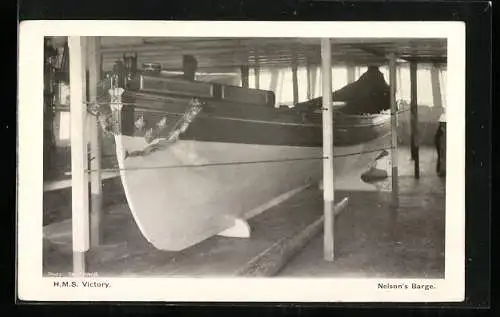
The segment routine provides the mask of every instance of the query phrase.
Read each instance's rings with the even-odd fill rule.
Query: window
[[[364,66],[356,66],[355,69],[355,81],[359,79],[363,73],[365,73],[367,71],[368,67]]]
[[[429,64],[420,64],[417,68],[417,94],[418,104],[431,107],[440,107],[446,105],[446,70]],[[397,83],[396,100],[406,100],[409,104],[411,97],[411,92],[410,69],[409,64],[402,64],[398,67],[397,74]]]
[[[56,144],[57,144],[62,146],[68,143],[69,143],[70,137],[70,112],[61,111],[60,110],[55,117],[56,122],[54,122],[54,131],[56,139]]]
[[[396,96],[396,100],[404,100],[408,102],[409,102],[411,97],[411,93],[410,70],[409,64],[402,64],[398,66],[397,71],[397,83]]]
[[[442,104],[443,108],[446,108],[447,104],[447,69],[444,67],[440,67],[439,70],[439,76],[441,92]]]
[[[344,67],[333,67],[332,74],[332,85],[333,91],[337,90],[347,85],[347,67],[343,66]]]

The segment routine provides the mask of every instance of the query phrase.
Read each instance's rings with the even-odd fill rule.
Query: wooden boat
[[[265,210],[275,200],[295,192],[311,184],[317,184],[322,177],[322,135],[321,110],[313,107],[303,110],[275,107],[274,92],[209,83],[167,78],[155,74],[142,73],[129,80],[125,89],[115,87],[109,90],[111,97],[111,112],[100,117],[104,128],[115,135],[117,157],[121,178],[129,206],[140,230],[146,239],[158,249],[175,251],[187,248],[217,234],[227,234],[234,225]],[[347,115],[338,110],[334,116],[335,128],[335,173],[337,181],[350,177],[358,177],[389,142],[390,119],[389,114]]]

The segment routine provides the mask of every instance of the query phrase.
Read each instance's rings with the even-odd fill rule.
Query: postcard
[[[458,22],[251,22],[173,21],[29,21],[20,23],[18,120],[17,281],[18,299],[26,301],[285,302],[459,302],[465,298],[465,25]]]

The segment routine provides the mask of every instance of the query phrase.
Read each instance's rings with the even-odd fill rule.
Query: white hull
[[[276,197],[310,184],[316,184],[322,179],[322,147],[299,147],[188,141],[179,140],[167,148],[141,157],[129,157],[124,160],[124,153],[144,148],[146,144],[143,137],[116,136],[116,148],[121,177],[128,203],[137,224],[145,238],[157,248],[164,250],[181,250],[200,242],[233,226],[235,218],[242,218],[254,216],[264,210]],[[387,136],[362,145],[335,148],[335,172],[337,185],[349,183],[349,179],[355,178],[359,179],[361,174],[380,152],[376,151],[364,154],[344,155],[380,149],[388,145],[390,141]]]

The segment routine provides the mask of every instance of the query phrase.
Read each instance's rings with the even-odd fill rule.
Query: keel
[[[251,229],[250,226],[246,220],[238,218],[236,218],[233,227],[231,227],[218,234],[220,236],[226,237],[243,238],[250,238],[251,233]]]

